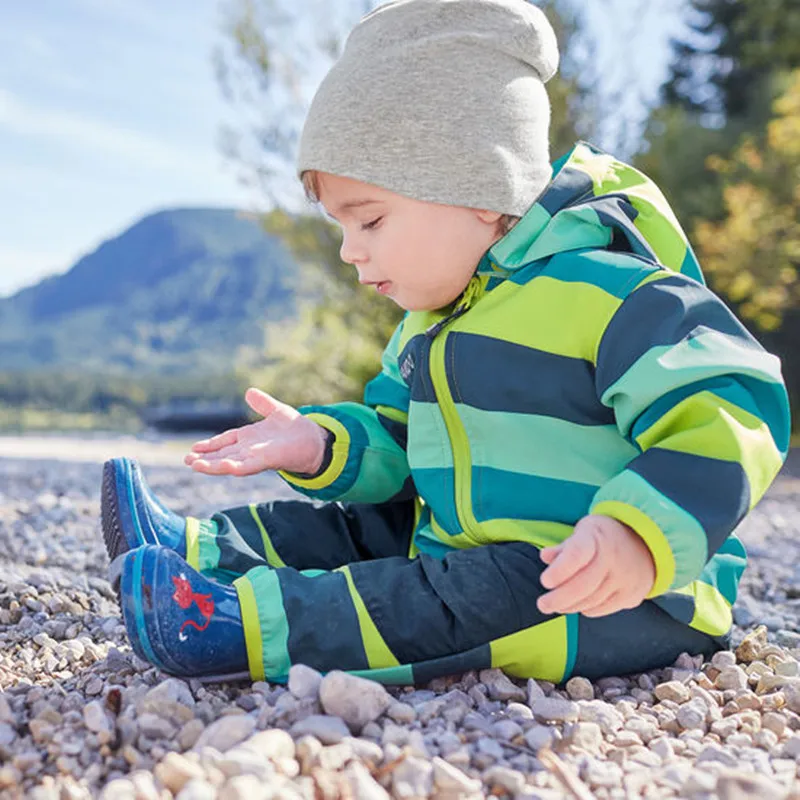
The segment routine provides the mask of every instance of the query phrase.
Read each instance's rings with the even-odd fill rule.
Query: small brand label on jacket
[[[399,368],[401,376],[405,381],[409,381],[415,366],[415,361],[412,353],[408,353],[403,360]]]

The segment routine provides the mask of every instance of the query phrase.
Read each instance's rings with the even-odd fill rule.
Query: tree
[[[742,315],[764,330],[776,329],[781,323],[783,314],[800,301],[800,145],[800,68],[792,74],[787,90],[774,104],[774,115],[763,136],[750,135],[744,138],[730,159],[711,157],[710,165],[723,179],[723,196],[726,215],[722,221],[700,221],[694,230],[701,261],[718,289],[739,306]]]
[[[760,110],[762,120],[769,114],[770,104],[775,95],[767,93],[772,73],[800,68],[800,7],[795,0],[689,0],[687,10],[689,38],[673,42],[673,58],[669,78],[662,89],[666,105],[679,106],[690,112],[713,115],[724,120],[751,116]]]

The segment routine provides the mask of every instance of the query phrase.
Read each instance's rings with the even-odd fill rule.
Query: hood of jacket
[[[702,272],[686,236],[668,202],[656,184],[641,172],[586,142],[579,142],[573,149],[554,164],[551,182],[536,202],[507,234],[490,248],[478,268],[478,274],[494,274],[512,271],[536,261],[564,252],[588,248],[603,249],[636,255],[704,283]]]

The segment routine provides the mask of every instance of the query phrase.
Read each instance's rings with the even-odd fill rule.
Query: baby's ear
[[[502,213],[483,209],[476,209],[476,213],[479,219],[483,222],[492,225],[496,223],[502,217]]]

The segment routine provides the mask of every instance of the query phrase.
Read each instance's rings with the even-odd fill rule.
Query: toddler
[[[130,459],[107,462],[103,481],[103,527],[128,634],[135,652],[168,673],[188,677],[284,681],[292,664],[304,663],[322,671],[340,669],[388,683],[409,684],[471,669],[499,667],[511,675],[557,681],[635,672],[667,665],[683,651],[708,655],[728,644],[732,609],[746,556],[733,531],[777,475],[789,446],[788,404],[778,359],[763,350],[705,283],[686,236],[658,187],[638,171],[583,141],[551,165],[548,146],[549,106],[545,85],[558,67],[556,38],[542,11],[522,0],[394,0],[363,17],[316,94],[302,133],[297,171],[308,192],[342,228],[341,258],[354,266],[359,280],[407,309],[361,402],[294,408],[255,388],[245,398],[264,419],[195,444],[185,462],[201,473],[247,475],[274,469],[295,489],[316,500],[256,503],[220,511],[208,519],[182,518],[159,503]]]

